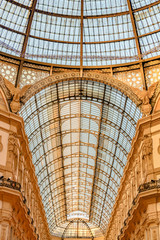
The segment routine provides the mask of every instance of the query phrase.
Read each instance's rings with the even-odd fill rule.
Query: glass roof
[[[63,233],[62,237],[65,238],[92,238],[93,240],[93,236],[91,231],[89,227],[86,222],[85,222],[81,220],[74,220],[76,221],[71,221],[66,228]]]
[[[138,119],[142,116],[140,110],[136,106],[129,98],[119,91],[112,87],[99,82],[88,80],[69,80],[54,84],[44,89],[30,98],[22,108],[19,114],[23,117],[25,124],[25,130],[29,140],[29,144],[33,157],[33,161],[47,218],[50,230],[53,235],[61,236],[70,221],[77,219],[81,219],[89,225],[93,236],[96,236],[104,233],[106,229],[115,200],[122,175],[124,167],[127,161],[127,155],[130,150],[132,139],[135,133],[135,129]]]
[[[160,2],[155,0],[73,0],[56,0],[52,1],[48,0],[1,0],[0,5],[0,51],[8,54],[26,59],[58,65],[70,65],[83,67],[90,66],[102,66],[128,63],[154,57],[159,56],[160,28]]]

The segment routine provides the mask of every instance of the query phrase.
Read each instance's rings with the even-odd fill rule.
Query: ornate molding
[[[22,100],[23,104],[24,104],[34,95],[39,92],[43,89],[49,86],[62,81],[75,80],[81,79],[84,80],[90,80],[104,83],[105,84],[109,85],[117,89],[123,93],[127,96],[138,106],[141,104],[141,100],[139,98],[133,91],[130,86],[121,81],[114,77],[107,74],[103,74],[92,72],[84,72],[82,77],[81,77],[79,72],[71,71],[67,71],[69,72],[61,73],[53,74],[53,75],[39,81],[30,87],[31,88],[27,90]]]
[[[123,93],[127,96],[138,106],[140,106],[142,102],[138,95],[136,94],[130,86],[119,80],[116,77],[112,76],[106,72],[104,73],[99,72],[92,70],[88,71],[84,71],[82,77],[80,76],[80,72],[75,70],[74,71],[67,70],[69,71],[63,72],[59,72],[55,73],[52,75],[37,82],[33,85],[27,90],[24,96],[21,100],[21,103],[24,104],[34,95],[38,92],[47,87],[56,83],[63,81],[76,80],[80,79],[85,80],[90,80],[104,83],[105,84],[109,85],[117,89]],[[0,85],[5,95],[8,102],[9,103],[11,102],[12,96],[9,91],[5,85],[4,77],[0,74]],[[155,91],[153,97],[152,96],[151,103],[152,107],[154,106],[157,98],[160,92],[160,83],[158,83]]]

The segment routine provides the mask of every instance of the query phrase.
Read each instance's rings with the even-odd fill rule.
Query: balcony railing
[[[9,188],[20,191],[21,193],[21,184],[12,180],[9,178],[7,179],[2,176],[0,178],[0,186],[8,187]]]

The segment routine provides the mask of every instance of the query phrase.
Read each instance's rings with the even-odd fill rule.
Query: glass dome
[[[82,67],[105,66],[120,64],[124,64],[132,62],[139,62],[159,55],[160,30],[160,5],[159,1],[151,0],[76,0],[56,0],[52,1],[46,0],[2,0],[0,4],[0,51],[19,58],[22,60],[25,59],[57,65]]]

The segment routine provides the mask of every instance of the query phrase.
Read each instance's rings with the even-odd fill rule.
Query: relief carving
[[[16,133],[12,132],[9,133],[8,146],[8,167],[10,167],[12,171],[13,168],[15,172],[17,169],[18,162],[19,152],[19,148],[18,141]]]
[[[20,100],[24,95],[25,93],[31,85],[28,85],[24,86],[21,90],[18,84],[18,86],[16,89],[13,84],[7,80],[5,79],[4,79],[6,87],[7,87],[11,94],[13,98],[10,104],[11,109],[13,113],[17,113],[20,109],[21,105],[20,104]]]
[[[145,157],[151,154],[152,154],[153,147],[152,144],[152,138],[148,136],[145,136],[143,141],[142,148],[142,159],[145,159]]]
[[[0,152],[2,152],[3,148],[2,140],[2,136],[0,136]]]
[[[151,157],[153,149],[153,145],[152,138],[147,135],[148,136],[144,136],[144,139],[142,145],[142,165],[143,175],[145,175],[147,171],[153,168],[153,165]]]
[[[142,107],[141,108],[143,115],[143,116],[147,116],[150,115],[152,108],[151,103],[150,105],[150,100],[152,97],[156,88],[157,84],[157,82],[156,82],[150,86],[148,90],[144,89],[143,90],[143,91],[140,90],[136,88],[132,87],[131,87],[137,96],[141,99],[142,103]]]

